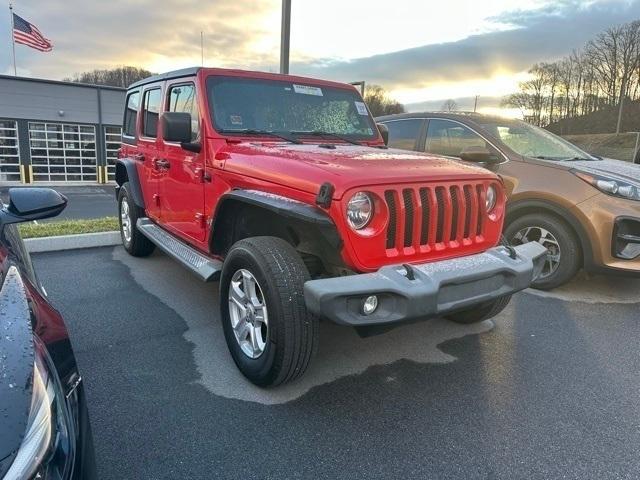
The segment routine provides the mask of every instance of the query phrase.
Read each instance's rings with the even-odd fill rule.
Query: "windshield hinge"
[[[333,195],[335,188],[330,182],[326,182],[322,184],[316,197],[316,204],[321,207],[326,209],[330,207],[332,200]]]

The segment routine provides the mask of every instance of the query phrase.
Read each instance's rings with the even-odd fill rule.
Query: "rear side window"
[[[157,137],[157,132],[160,108],[161,100],[161,92],[160,88],[147,90],[144,94],[143,107],[143,120],[142,131],[144,136],[153,138]]]
[[[391,121],[384,124],[389,128],[389,146],[395,148],[407,150],[416,150],[416,144],[423,123],[423,119],[408,119],[404,120]]]
[[[127,98],[126,105],[123,129],[123,135],[131,137],[135,137],[136,131],[136,124],[137,114],[139,106],[140,95],[139,91],[135,91],[128,94]]]
[[[181,85],[175,85],[170,87],[168,97],[168,106],[167,110],[171,112],[178,112],[189,113],[191,116],[192,134],[192,141],[195,141],[199,136],[199,114],[197,102],[195,84],[183,84]]]

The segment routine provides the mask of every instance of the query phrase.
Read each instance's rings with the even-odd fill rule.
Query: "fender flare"
[[[117,184],[115,191],[116,198],[117,200],[120,188],[124,183],[128,181],[130,186],[130,193],[136,206],[144,210],[145,208],[145,204],[137,169],[137,162],[129,158],[117,159],[115,166],[115,180]]]
[[[507,210],[505,226],[519,214],[523,210],[535,209],[550,212],[566,222],[574,231],[580,244],[582,250],[584,267],[588,270],[592,268],[594,264],[593,259],[593,249],[587,233],[582,225],[568,209],[553,202],[541,199],[523,199],[507,204]]]
[[[342,241],[337,228],[330,216],[318,207],[282,196],[261,191],[237,189],[223,195],[217,205],[213,216],[209,246],[211,252],[215,251],[216,228],[222,216],[223,209],[230,203],[240,203],[264,209],[293,222],[307,225],[320,235],[319,241],[327,245],[331,251],[325,253],[332,257],[336,255],[341,258],[339,253],[342,248]]]

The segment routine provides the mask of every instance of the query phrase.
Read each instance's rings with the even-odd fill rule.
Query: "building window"
[[[96,153],[96,138],[95,127],[91,125],[79,125],[37,122],[29,122],[29,134],[31,159],[34,181],[90,181],[95,182],[97,178],[96,169],[97,160]]]
[[[16,182],[21,180],[20,175],[19,153],[17,124],[15,121],[5,120],[0,120],[0,181]]]
[[[105,126],[105,145],[107,165],[108,180],[115,180],[115,164],[121,144],[122,130],[120,126]]]

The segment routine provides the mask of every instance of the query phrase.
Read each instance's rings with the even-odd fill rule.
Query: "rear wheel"
[[[533,241],[537,241],[548,249],[548,254],[542,272],[531,286],[535,288],[546,290],[555,288],[571,280],[580,268],[582,261],[582,252],[578,241],[570,227],[563,221],[551,215],[543,214],[528,214],[516,219],[505,228],[505,236],[512,245],[519,245]]]
[[[446,318],[457,323],[464,324],[468,324],[477,323],[494,317],[503,311],[509,303],[511,299],[511,294],[492,301],[484,303],[470,309],[448,315]]]
[[[304,300],[303,285],[310,277],[304,263],[293,247],[283,240],[273,237],[255,237],[238,241],[230,250],[225,260],[220,283],[220,306],[225,338],[232,357],[241,372],[253,383],[260,386],[274,386],[294,380],[305,372],[317,348],[318,338],[318,319],[307,311]]]
[[[118,196],[119,223],[121,236],[123,245],[126,251],[133,256],[142,257],[150,255],[155,250],[155,245],[140,232],[136,226],[138,218],[144,217],[144,211],[140,208],[136,206],[130,194],[130,189],[129,182],[125,182],[120,188]]]

